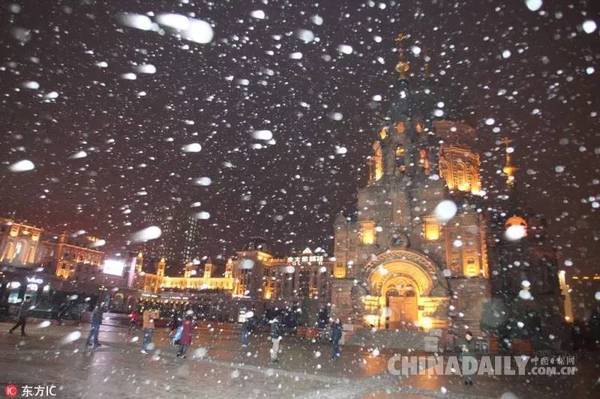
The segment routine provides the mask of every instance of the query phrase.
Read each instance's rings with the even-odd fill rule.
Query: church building
[[[335,221],[334,265],[332,287],[332,312],[346,324],[380,330],[413,329],[417,327],[425,331],[433,329],[453,330],[459,335],[468,330],[479,335],[483,304],[490,296],[486,221],[481,204],[481,183],[479,173],[479,157],[469,144],[475,137],[474,129],[462,123],[435,119],[434,109],[427,104],[434,103],[424,80],[415,85],[409,81],[410,66],[402,53],[396,69],[400,76],[393,86],[387,115],[373,142],[373,153],[369,160],[370,176],[368,183],[358,191],[357,215],[351,219],[340,214]],[[412,77],[422,74],[417,70]]]

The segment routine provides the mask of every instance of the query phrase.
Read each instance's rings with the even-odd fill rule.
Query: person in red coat
[[[180,347],[176,357],[185,358],[185,354],[192,342],[192,336],[193,324],[191,315],[187,315],[181,326],[182,329],[181,336],[179,340],[179,345]]]

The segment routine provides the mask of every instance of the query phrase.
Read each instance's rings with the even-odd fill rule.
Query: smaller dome
[[[525,219],[520,216],[514,215],[507,219],[505,223],[505,227],[514,226],[520,226],[527,227],[527,223]]]
[[[517,241],[527,236],[528,234],[527,229],[528,231],[526,220],[522,217],[514,215],[507,219],[505,226],[505,230],[504,234],[505,238],[511,241]]]

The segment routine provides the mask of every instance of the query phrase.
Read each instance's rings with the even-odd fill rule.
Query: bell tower
[[[157,264],[156,269],[156,273],[159,278],[163,278],[165,276],[166,260],[165,258],[160,258],[160,259]]]
[[[229,258],[226,263],[225,268],[224,278],[232,278],[233,276],[233,265],[234,267],[233,260],[230,258]]]
[[[211,278],[213,266],[211,258],[209,257],[206,264],[205,263],[204,272],[204,279],[209,279]]]

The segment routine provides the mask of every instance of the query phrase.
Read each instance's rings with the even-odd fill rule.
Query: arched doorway
[[[384,325],[386,329],[400,329],[409,328],[415,325],[418,321],[418,293],[413,282],[408,277],[400,276],[395,278],[382,289],[382,293],[385,300],[385,323]]]
[[[380,263],[374,264],[368,269],[369,293],[367,300],[368,304],[367,311],[367,320],[378,320],[377,324],[379,328],[392,329],[413,329],[417,327],[423,327],[423,319],[431,309],[426,309],[426,302],[430,297],[438,279],[434,268],[428,259],[421,255],[416,255],[403,249],[395,258],[380,259]]]

